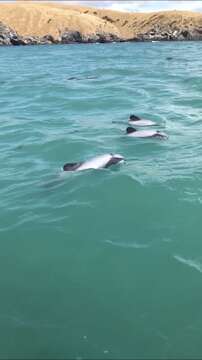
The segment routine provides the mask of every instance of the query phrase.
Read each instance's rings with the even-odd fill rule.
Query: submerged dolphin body
[[[66,171],[80,171],[90,169],[96,169],[107,168],[111,166],[116,164],[121,163],[125,160],[124,159],[120,154],[103,154],[105,155],[98,156],[91,159],[83,162],[67,163],[63,166],[63,170]]]
[[[136,130],[136,129],[132,127],[128,127],[126,130],[126,133],[128,137],[143,138],[156,138],[167,139],[168,137],[169,136],[165,133],[157,130]]]
[[[128,121],[128,122],[130,125],[141,126],[149,126],[158,125],[153,121],[142,118],[139,117],[135,115],[130,115],[130,117]]]

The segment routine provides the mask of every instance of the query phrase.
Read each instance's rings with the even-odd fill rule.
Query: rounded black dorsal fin
[[[132,121],[136,121],[141,120],[141,118],[133,114],[131,115],[130,116],[130,120]]]
[[[136,131],[136,129],[132,127],[127,127],[126,132],[128,134],[132,133]]]

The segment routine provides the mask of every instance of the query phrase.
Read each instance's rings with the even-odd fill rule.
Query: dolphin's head
[[[63,171],[74,171],[78,169],[81,164],[82,163],[66,163],[63,167]]]
[[[118,154],[111,154],[111,158],[107,165],[107,167],[112,166],[110,165],[115,165],[121,163],[123,163],[125,159],[124,158],[122,155]]]
[[[116,159],[117,162],[123,161],[124,159],[124,157],[122,155],[118,154],[114,154],[112,155],[114,159]]]

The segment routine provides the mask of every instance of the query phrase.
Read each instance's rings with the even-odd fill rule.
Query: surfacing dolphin
[[[124,161],[124,157],[119,154],[103,154],[105,155],[98,156],[86,161],[81,162],[67,163],[63,166],[63,170],[66,171],[80,171],[90,169],[96,169],[107,168],[113,165],[114,165],[125,162]]]
[[[139,130],[141,131],[134,129],[136,128],[131,127],[127,127],[126,131],[126,135],[129,137],[142,138],[154,138],[167,139],[168,137],[169,136],[165,133],[157,130]]]

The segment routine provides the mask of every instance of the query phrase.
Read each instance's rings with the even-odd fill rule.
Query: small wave
[[[178,261],[195,269],[201,273],[202,273],[202,264],[199,262],[195,260],[190,259],[186,259],[178,255],[174,255],[173,257]]]
[[[131,243],[116,242],[109,240],[105,240],[105,243],[107,243],[111,245],[120,247],[125,248],[137,248],[135,249],[142,248],[147,248],[150,246],[146,244],[133,243],[135,242]]]
[[[24,319],[21,317],[17,315],[4,314],[0,314],[0,319],[1,323],[4,323],[4,326],[7,327],[11,328],[12,327],[16,328],[20,327],[24,327],[32,329],[60,329],[62,328],[65,329],[69,327],[64,323],[62,322],[52,322],[48,320],[42,320],[42,321],[37,319],[31,320],[33,319]]]

